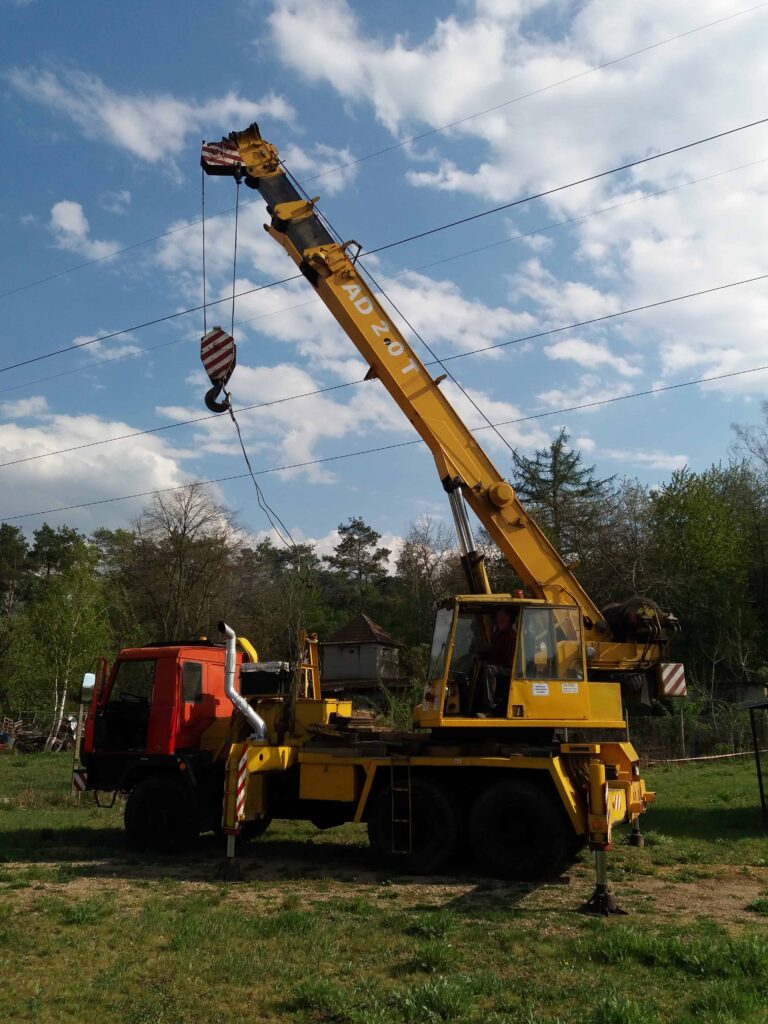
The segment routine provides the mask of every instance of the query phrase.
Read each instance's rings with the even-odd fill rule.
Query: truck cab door
[[[117,662],[111,686],[105,700],[101,702],[96,712],[94,730],[94,749],[109,751],[146,751],[147,740],[154,694],[157,663],[155,659],[132,659]]]

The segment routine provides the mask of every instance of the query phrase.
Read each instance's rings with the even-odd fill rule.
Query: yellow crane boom
[[[491,593],[482,557],[476,552],[464,501],[470,507],[533,597],[553,605],[574,605],[580,610],[590,664],[599,670],[627,672],[652,669],[660,663],[665,626],[676,628],[676,620],[650,603],[638,602],[631,612],[634,623],[642,622],[644,628],[632,636],[612,636],[611,626],[566,563],[518,499],[512,486],[499,472],[439,387],[446,373],[434,379],[385,310],[355,264],[359,242],[337,243],[314,208],[317,201],[301,195],[284,169],[276,147],[262,138],[256,123],[244,131],[234,132],[217,143],[203,143],[201,163],[205,173],[230,176],[261,192],[272,221],[264,228],[279,242],[310,283],[370,367],[368,377],[379,379],[431,450],[454,515],[470,591],[475,594]]]

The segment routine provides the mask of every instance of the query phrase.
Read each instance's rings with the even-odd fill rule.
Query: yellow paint
[[[322,764],[302,763],[300,773],[300,798],[311,800],[327,800],[352,802],[357,799],[360,789],[356,775],[357,768],[351,764]]]

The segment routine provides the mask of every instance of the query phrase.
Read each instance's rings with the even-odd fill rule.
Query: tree
[[[116,592],[120,634],[134,632],[140,627],[146,643],[149,637],[160,640],[184,639],[215,630],[228,598],[229,573],[234,555],[241,544],[239,532],[231,514],[214,500],[204,487],[197,485],[159,496],[137,519],[133,531],[98,532],[97,540],[104,559],[105,573]]]
[[[14,617],[8,650],[4,659],[5,702],[18,713],[33,711],[51,723],[50,739],[58,731],[72,688],[85,671],[90,670],[96,657],[111,651],[112,639],[107,612],[107,599],[95,568],[98,553],[84,546],[76,561],[67,570],[41,577],[23,610]]]
[[[354,611],[359,612],[363,611],[369,602],[376,597],[376,589],[387,577],[387,561],[391,553],[389,549],[377,546],[381,535],[368,525],[359,517],[350,517],[347,522],[338,525],[339,541],[334,548],[334,555],[324,556],[325,563],[336,572],[347,589],[351,594]]]
[[[754,602],[754,586],[750,581],[752,550],[749,523],[764,499],[754,488],[757,480],[744,464],[732,464],[726,467],[714,466],[700,474],[686,469],[674,472],[671,480],[652,493],[651,531],[653,539],[651,567],[658,581],[654,597],[677,613],[683,627],[678,649],[691,681],[702,687],[712,701],[718,689],[747,681],[750,672],[759,668],[758,649],[765,651],[765,628]],[[751,644],[749,638],[758,639],[757,644]],[[765,524],[765,506],[761,515]]]
[[[85,537],[76,529],[65,526],[54,528],[45,523],[41,527],[34,531],[32,547],[29,553],[29,558],[35,570],[49,577],[54,573],[67,571],[84,555],[86,544]]]
[[[28,570],[28,545],[22,529],[3,522],[0,526],[0,611],[5,618],[13,613],[20,585]]]
[[[589,534],[590,521],[603,513],[605,506],[611,500],[614,477],[599,480],[594,477],[594,466],[583,466],[581,453],[568,447],[569,436],[563,427],[557,438],[545,449],[537,450],[532,458],[517,455],[513,470],[513,483],[518,494],[562,554],[581,553]]]
[[[453,531],[442,521],[426,516],[410,525],[403,546],[396,560],[395,576],[398,583],[397,622],[394,628],[398,637],[409,644],[422,644],[428,639],[436,602],[457,590],[457,578],[463,578],[454,543]]]
[[[763,423],[758,425],[747,425],[733,424],[732,428],[738,438],[737,449],[757,461],[764,471],[768,471],[768,400],[762,400],[761,405],[761,411],[763,418]]]

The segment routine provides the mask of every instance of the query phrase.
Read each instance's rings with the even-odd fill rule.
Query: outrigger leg
[[[626,911],[622,910],[617,904],[611,887],[608,881],[607,862],[607,852],[603,850],[595,850],[596,887],[591,897],[580,909],[581,913],[599,916],[626,915]]]
[[[217,873],[218,877],[227,882],[237,882],[243,879],[242,871],[239,860],[236,855],[236,833],[230,830],[227,834],[226,852],[226,856],[224,860],[221,864]]]

